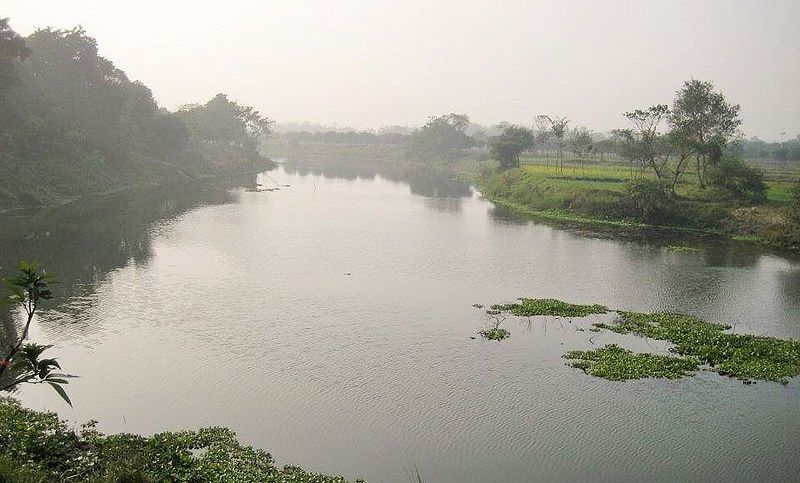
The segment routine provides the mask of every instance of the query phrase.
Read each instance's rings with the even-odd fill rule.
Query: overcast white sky
[[[622,111],[670,101],[683,81],[692,77],[714,82],[730,100],[741,104],[745,135],[773,139],[800,134],[800,0],[575,1],[379,0],[230,0],[226,1],[106,0],[1,0],[0,16],[11,18],[12,27],[23,35],[45,26],[66,28],[81,24],[99,43],[101,53],[134,78],[150,86],[160,104],[170,108],[189,102],[204,102],[219,91],[257,108],[279,122],[305,120],[366,128],[392,124],[418,125],[430,114],[464,112],[480,123],[512,122],[530,125],[536,113],[567,115],[573,122],[602,132],[623,125]]]

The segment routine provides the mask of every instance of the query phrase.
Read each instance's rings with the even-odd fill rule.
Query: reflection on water
[[[416,465],[428,482],[511,482],[537,480],[791,480],[800,469],[800,383],[747,385],[709,373],[681,381],[644,380],[619,383],[591,378],[562,364],[562,352],[620,341],[635,349],[664,350],[665,344],[617,339],[612,333],[589,334],[576,329],[586,322],[557,319],[508,319],[512,337],[499,343],[472,338],[486,322],[472,305],[507,301],[519,296],[551,297],[633,310],[676,310],[733,323],[737,331],[800,338],[800,268],[796,262],[748,246],[708,239],[678,240],[701,248],[698,252],[674,253],[664,248],[675,239],[641,240],[641,233],[622,236],[533,223],[495,208],[463,184],[438,174],[352,162],[290,164],[259,177],[258,184],[290,185],[271,192],[248,192],[225,183],[126,195],[14,221],[0,239],[4,267],[21,256],[40,259],[63,280],[60,297],[39,319],[33,336],[51,343],[69,370],[82,376],[71,385],[74,411],[64,407],[50,392],[27,387],[21,395],[28,406],[51,408],[74,420],[99,419],[105,430],[143,432],[223,424],[236,430],[244,441],[269,449],[279,462],[376,481],[407,481],[405,469]]]
[[[37,260],[50,272],[57,275],[58,284],[55,289],[52,304],[64,309],[80,310],[80,305],[74,302],[92,294],[95,287],[102,283],[107,273],[121,267],[143,264],[152,256],[153,226],[200,206],[234,202],[236,198],[231,189],[246,182],[247,178],[226,178],[183,185],[134,190],[92,199],[38,212],[32,215],[22,214],[0,218],[3,228],[0,232],[0,274],[7,275],[13,272],[19,260]],[[7,336],[13,327],[7,320],[7,306],[0,306],[0,317],[7,322],[3,324],[4,332]]]

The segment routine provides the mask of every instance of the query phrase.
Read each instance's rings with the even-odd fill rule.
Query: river
[[[50,344],[67,372],[81,375],[71,383],[72,410],[44,387],[28,387],[17,394],[28,407],[54,410],[71,421],[99,420],[102,431],[143,433],[218,425],[234,428],[242,441],[269,450],[280,464],[296,464],[310,470],[387,482],[407,482],[415,466],[426,482],[493,482],[611,480],[789,481],[800,473],[800,381],[749,385],[708,372],[680,380],[605,381],[564,365],[563,352],[617,342],[639,349],[665,351],[665,344],[579,330],[589,322],[553,318],[507,319],[511,337],[499,343],[476,338],[476,331],[489,323],[474,305],[511,301],[520,296],[557,298],[576,303],[598,303],[621,309],[681,311],[732,324],[737,331],[800,339],[800,263],[747,244],[695,239],[699,252],[672,252],[665,247],[672,241],[613,236],[531,222],[494,207],[468,186],[438,174],[409,172],[382,173],[367,163],[326,162],[284,166],[256,178],[264,188],[282,185],[279,190],[255,192],[253,179],[217,181],[124,193],[2,221],[0,265],[6,275],[16,258],[36,258],[60,279],[56,297],[36,321],[32,337]]]

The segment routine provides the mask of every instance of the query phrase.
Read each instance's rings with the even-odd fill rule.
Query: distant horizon
[[[358,1],[285,3],[248,0],[235,3],[236,8],[220,11],[213,2],[174,2],[156,7],[154,2],[63,1],[44,9],[30,1],[10,0],[1,14],[25,37],[39,27],[67,29],[80,25],[97,40],[101,54],[130,76],[150,87],[159,105],[171,110],[188,103],[204,103],[220,91],[281,123],[307,122],[365,130],[394,125],[417,127],[430,116],[452,112],[466,113],[476,123],[489,126],[503,121],[529,126],[537,114],[563,115],[571,119],[571,126],[584,126],[599,133],[626,126],[623,112],[660,103],[669,104],[684,81],[693,78],[711,82],[732,102],[742,105],[743,137],[775,141],[792,139],[800,133],[800,96],[796,95],[800,71],[800,2],[785,1],[763,2],[749,0],[694,2],[603,3],[568,2],[555,5],[519,1],[489,2],[477,1],[397,4]]]

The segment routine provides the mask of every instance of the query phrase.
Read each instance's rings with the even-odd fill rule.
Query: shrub
[[[748,165],[740,159],[728,156],[730,157],[723,157],[721,161],[710,169],[709,174],[709,179],[710,183],[725,189],[737,197],[751,203],[763,202],[766,198],[766,186],[763,173],[760,169]]]
[[[280,468],[275,465],[270,455],[262,450],[240,444],[231,429],[215,427],[189,431],[159,433],[149,437],[128,434],[104,435],[94,429],[95,422],[86,423],[78,433],[52,412],[39,412],[24,408],[14,399],[0,397],[0,481],[51,481],[182,482],[216,481],[223,482],[279,482],[290,481],[302,483],[346,483],[345,478],[309,473],[295,467]]]
[[[627,196],[622,202],[624,206],[624,210],[629,215],[645,223],[654,224],[664,224],[674,215],[675,207],[675,200],[669,189],[664,183],[648,179],[632,180],[628,185],[626,192]]]

